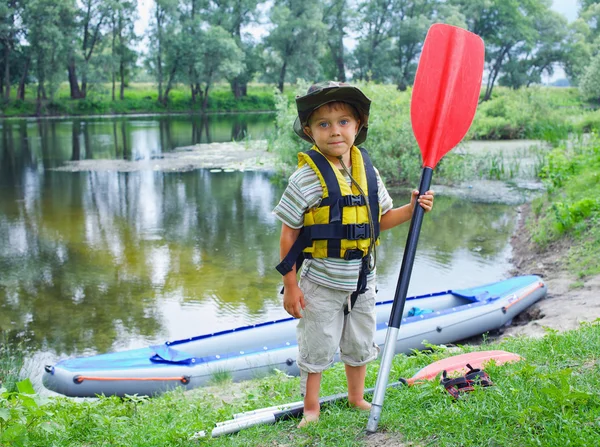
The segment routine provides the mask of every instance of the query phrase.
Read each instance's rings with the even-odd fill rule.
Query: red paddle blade
[[[468,371],[467,362],[474,368],[481,368],[493,359],[497,365],[521,360],[520,356],[516,354],[499,350],[492,350],[490,351],[484,351],[474,352],[453,356],[433,363],[425,367],[418,372],[410,379],[407,382],[411,385],[417,381],[426,380],[432,380],[445,370],[449,373],[458,372],[463,374]]]
[[[417,71],[411,99],[411,119],[413,130],[423,156],[423,166],[434,168],[442,157],[460,142],[468,130],[474,117],[480,92],[484,65],[484,44],[482,39],[475,34],[460,28],[444,24],[435,24],[430,27],[425,40]]]

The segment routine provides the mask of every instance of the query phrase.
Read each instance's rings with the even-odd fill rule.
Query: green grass
[[[533,212],[528,224],[533,240],[541,249],[545,249],[554,242],[567,238],[571,242],[566,264],[569,271],[581,278],[600,273],[600,204],[600,139],[595,133],[591,135],[558,147],[549,154],[547,163],[541,174],[547,189],[547,193],[533,202],[532,207]]]
[[[186,86],[178,85],[171,91],[167,107],[158,102],[158,91],[155,85],[148,83],[133,83],[125,91],[125,99],[112,101],[110,84],[93,84],[85,99],[71,100],[68,84],[61,84],[52,100],[45,101],[41,110],[41,115],[88,115],[111,114],[201,112],[201,105],[197,102],[193,105],[189,90]],[[236,100],[227,84],[217,84],[209,92],[209,99],[206,112],[239,112],[274,111],[273,87],[260,84],[250,84],[248,88],[248,96]],[[1,116],[7,117],[18,116],[32,116],[36,114],[36,100],[31,86],[25,101],[18,101],[14,100],[1,106]]]
[[[19,344],[15,347],[11,348],[11,341],[7,333],[0,331],[0,385],[10,391],[16,391],[16,383],[22,379],[22,372],[24,361],[24,355],[21,344]]]
[[[409,377],[424,366],[444,357],[473,350],[501,349],[517,353],[525,359],[521,362],[499,366],[491,364],[485,368],[496,386],[474,391],[455,403],[436,381],[409,388],[387,390],[379,430],[387,435],[391,445],[407,444],[445,446],[533,446],[596,445],[600,435],[600,397],[597,392],[600,387],[600,322],[582,324],[577,330],[560,333],[551,330],[542,339],[512,338],[499,343],[485,343],[480,347],[465,346],[455,352],[439,347],[432,353],[417,353],[411,356],[399,355],[393,361],[391,378]],[[277,374],[240,384],[237,398],[231,398],[231,384],[208,388],[200,388],[189,393],[171,392],[154,399],[131,397],[123,399],[111,397],[78,402],[65,398],[43,399],[23,393],[0,393],[0,445],[22,446],[79,446],[84,445],[139,446],[280,446],[357,446],[368,445],[365,431],[368,413],[350,409],[345,403],[323,408],[320,422],[302,430],[295,429],[295,419],[243,430],[240,434],[190,441],[191,434],[202,430],[210,432],[216,422],[231,419],[234,413],[299,400],[299,379]],[[343,366],[339,364],[324,373],[323,396],[345,391]],[[367,386],[373,386],[377,376],[377,364],[368,368]]]

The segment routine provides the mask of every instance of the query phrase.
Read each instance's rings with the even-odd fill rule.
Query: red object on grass
[[[467,364],[470,364],[474,369],[478,368],[481,369],[488,363],[492,361],[498,366],[505,363],[518,361],[522,359],[520,355],[500,350],[471,352],[446,358],[435,362],[423,368],[411,378],[405,381],[410,385],[426,380],[434,380],[444,371],[455,373],[464,374],[469,371]]]

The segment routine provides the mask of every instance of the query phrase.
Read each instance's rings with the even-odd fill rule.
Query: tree
[[[320,74],[320,69],[318,61],[324,49],[321,43],[324,38],[325,26],[322,20],[322,10],[320,2],[313,0],[301,2],[290,0],[275,0],[270,16],[273,27],[270,33],[265,39],[264,47],[265,51],[266,76],[274,80],[282,93],[284,89],[284,83],[288,80],[296,81],[296,77],[308,79],[316,79]]]
[[[197,84],[203,86],[199,91],[202,104],[202,110],[206,110],[208,103],[208,95],[210,87],[217,81],[223,79],[232,79],[239,75],[244,68],[243,61],[243,53],[235,41],[226,30],[220,27],[209,27],[202,35],[198,46],[200,57],[195,67],[198,78],[196,80]]]
[[[361,79],[382,81],[391,75],[389,68],[389,56],[391,48],[391,35],[393,11],[395,0],[368,0],[359,2],[358,9],[360,16],[360,27],[361,35],[358,40],[358,44],[354,54],[358,78]]]
[[[581,7],[578,19],[570,25],[565,44],[566,48],[566,57],[564,61],[564,67],[571,84],[576,85],[585,76],[587,71],[592,69],[590,62],[600,51],[600,3],[596,1],[584,0],[579,1]]]
[[[566,59],[564,40],[567,34],[567,19],[559,13],[542,8],[532,17],[536,35],[535,40],[523,44],[514,51],[509,52],[503,68],[503,76],[498,80],[500,84],[516,89],[524,86],[528,87],[533,83],[540,83],[544,73],[552,75],[554,71],[554,66]]]
[[[138,55],[129,47],[137,38],[134,31],[134,23],[136,18],[137,0],[111,0],[111,32],[112,36],[111,43],[111,60],[112,99],[115,100],[115,89],[117,73],[120,81],[119,98],[123,101],[127,74],[135,64]]]
[[[390,35],[394,37],[394,53],[393,64],[395,67],[394,79],[399,90],[406,90],[407,86],[413,83],[417,65],[417,57],[420,53],[422,48],[422,44],[426,35],[427,31],[433,20],[434,8],[437,6],[438,0],[397,0],[394,5],[393,12],[393,20]]]
[[[34,71],[38,82],[37,97],[37,114],[41,111],[42,100],[47,99],[46,85],[48,86],[51,98],[59,83],[63,73],[63,68],[66,62],[64,56],[69,46],[64,30],[64,25],[69,22],[75,11],[75,0],[65,0],[58,3],[53,0],[28,0],[27,7],[23,9],[23,23],[27,30],[27,34],[35,67]]]
[[[88,75],[90,68],[90,61],[103,36],[103,27],[109,20],[111,13],[111,7],[115,7],[113,0],[78,0],[82,3],[80,8],[70,24],[70,31],[72,42],[67,67],[71,98],[85,98],[87,94],[88,82]],[[81,86],[79,86],[77,64],[81,65],[79,71],[81,75]]]
[[[257,70],[258,66],[252,58],[256,58],[255,49],[250,38],[243,36],[242,31],[243,27],[258,20],[257,6],[264,1],[260,0],[212,0],[208,13],[208,21],[214,26],[219,26],[228,31],[244,54],[246,63],[244,69],[234,78],[230,79],[230,85],[236,99],[247,94],[247,84],[253,77]]]
[[[180,29],[178,9],[178,4],[177,0],[155,0],[155,6],[153,12],[153,20],[150,24],[148,35],[150,42],[150,50],[148,55],[147,64],[149,71],[156,77],[158,85],[158,101],[165,105],[168,103],[168,96],[174,79],[179,68],[180,60],[178,56],[182,48],[179,44],[180,34]],[[167,88],[163,93],[163,85],[165,81],[165,74],[167,74]]]
[[[333,64],[332,71],[335,75],[327,77],[334,78],[341,82],[346,82],[346,61],[344,43],[343,39],[347,34],[347,29],[356,18],[356,14],[353,13],[349,7],[348,0],[329,0],[323,3],[324,11],[323,15],[324,22],[327,27],[326,36],[327,34],[328,56],[326,60]]]
[[[10,69],[12,62],[12,54],[18,42],[19,29],[16,21],[19,10],[19,6],[16,0],[8,0],[0,3],[0,43],[2,46],[2,60],[4,67],[3,73],[0,76],[0,95],[4,96],[5,101],[9,101],[12,81]]]
[[[452,4],[457,5],[467,19],[468,29],[482,37],[486,45],[486,62],[488,73],[484,101],[489,100],[495,84],[507,61],[512,60],[518,60],[534,45],[536,40],[535,17],[545,11],[549,11],[550,0],[451,0]]]
[[[586,99],[591,99],[596,101],[600,101],[600,54],[595,56],[589,64],[589,68],[585,72],[581,79],[579,87],[582,94]]]

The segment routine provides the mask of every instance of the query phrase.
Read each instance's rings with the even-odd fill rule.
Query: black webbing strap
[[[367,290],[367,277],[369,270],[369,256],[367,256],[362,258],[358,281],[357,282],[357,289],[351,294],[350,301],[350,308],[348,308],[347,302],[344,307],[344,314],[348,315],[353,308],[356,302],[359,295],[363,293]]]
[[[367,181],[369,205],[373,222],[374,239],[377,240],[380,234],[379,213],[379,207],[378,186],[376,174],[371,160],[367,151],[363,148],[358,148],[360,149],[365,167]],[[367,290],[367,276],[369,272],[369,256],[362,258],[361,267],[357,284],[357,289],[351,294],[350,301],[350,310],[347,303],[343,312],[347,315],[354,306],[359,295],[363,293]]]
[[[367,182],[369,204],[373,221],[374,239],[377,240],[380,234],[379,211],[378,185],[374,167],[367,151],[363,148],[358,148],[360,149],[365,167]]]

